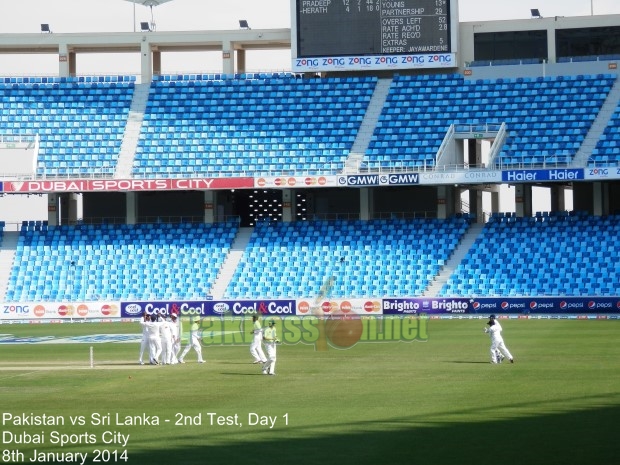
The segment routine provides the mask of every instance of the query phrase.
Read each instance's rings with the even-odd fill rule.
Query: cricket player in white
[[[268,326],[264,332],[263,338],[265,345],[267,356],[267,362],[263,366],[262,373],[266,375],[275,375],[276,351],[276,345],[279,341],[277,337],[275,325],[275,320],[270,320]]]
[[[250,346],[250,353],[254,360],[253,364],[264,363],[268,362],[262,348],[263,330],[258,314],[257,316],[256,314],[252,316],[253,326],[252,333],[253,331],[253,337],[252,342]]]
[[[172,312],[170,316],[171,319],[170,324],[172,335],[172,354],[171,363],[175,364],[179,363],[177,358],[180,351],[180,322],[176,313]]]
[[[194,349],[197,355],[198,360],[196,361],[199,363],[204,363],[202,355],[202,350],[200,338],[200,319],[196,319],[191,323],[190,330],[190,335],[189,340],[180,357],[179,358],[179,363],[185,363],[184,359],[192,347]]]
[[[144,329],[145,327],[148,334],[149,347],[150,355],[150,363],[155,365],[159,364],[159,359],[162,349],[161,345],[160,330],[161,322],[157,321],[158,316],[154,314],[150,316],[150,320],[144,321],[140,321]]]
[[[143,359],[144,352],[149,350],[149,342],[148,331],[146,326],[142,325],[142,336],[139,357],[139,364],[142,365],[144,364]],[[144,311],[141,322],[145,321],[150,320],[149,315]]]
[[[172,363],[172,350],[173,344],[171,322],[166,319],[161,320],[160,334],[162,345],[162,363],[168,365]]]
[[[502,359],[502,353],[508,358],[511,363],[514,363],[514,359],[505,344],[501,334],[502,330],[502,327],[496,319],[495,315],[490,315],[489,320],[487,323],[488,327],[484,327],[484,332],[489,334],[491,339],[491,345],[490,349],[491,359],[491,363],[500,363]]]

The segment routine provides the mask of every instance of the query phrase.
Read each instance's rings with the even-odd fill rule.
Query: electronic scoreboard
[[[293,71],[324,71],[415,68],[456,67],[456,55],[458,30],[458,11],[457,0],[291,0]]]

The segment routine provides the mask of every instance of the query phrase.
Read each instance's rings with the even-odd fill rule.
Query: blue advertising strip
[[[296,300],[226,300],[220,301],[207,300],[203,301],[155,301],[121,302],[121,318],[136,318],[144,313],[151,314],[156,313],[167,316],[174,312],[180,316],[232,316],[258,314],[264,316],[274,315],[285,316],[295,314]]]
[[[472,299],[469,313],[487,313],[540,314],[571,314],[578,313],[582,314],[595,313],[620,313],[620,296],[613,297],[539,297],[517,298],[486,298]]]
[[[513,183],[522,182],[526,183],[529,182],[548,181],[561,182],[579,180],[584,180],[584,169],[579,168],[577,169],[550,169],[528,170],[508,170],[502,171],[502,181]]]
[[[408,315],[424,313],[430,315],[446,315],[479,314],[486,315],[491,313],[506,314],[595,314],[605,313],[620,314],[620,296],[613,297],[542,297],[498,298],[395,298],[382,300],[382,314],[387,315]]]
[[[441,314],[462,314],[469,313],[470,303],[470,299],[466,298],[393,298],[382,300],[382,310],[384,315],[413,315],[422,313],[434,315]]]
[[[376,315],[413,315],[424,314],[433,316],[486,315],[492,313],[512,315],[535,315],[540,314],[551,315],[555,314],[560,315],[573,314],[586,315],[607,314],[620,315],[620,296],[612,297],[535,297],[469,298],[458,297],[452,298],[390,298],[380,299],[382,309]],[[273,316],[292,316],[306,313],[297,311],[297,304],[295,300],[279,300],[157,301],[121,302],[121,318],[137,318],[145,312],[149,314],[158,313],[165,315],[176,313],[181,316],[238,316],[258,314],[264,317]]]

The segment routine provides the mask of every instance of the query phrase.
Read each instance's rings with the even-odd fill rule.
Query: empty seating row
[[[232,172],[245,175],[251,170],[256,175],[275,174],[284,162],[295,173],[334,174],[341,171],[359,132],[377,82],[377,77],[361,77],[300,79],[290,74],[247,73],[236,75],[199,74],[155,76],[151,85],[133,166],[133,176],[148,178],[175,173],[176,177],[199,175],[230,176],[230,170],[210,161],[216,158],[225,160],[244,159]],[[508,137],[496,160],[502,167],[563,163],[569,163],[579,149],[617,77],[611,74],[468,80],[459,74],[395,76],[361,165],[370,170],[393,167],[429,170],[450,124],[507,123]],[[0,131],[4,133],[41,135],[37,174],[41,176],[94,175],[112,172],[116,166],[135,89],[135,78],[127,76],[102,76],[98,77],[53,78],[49,77],[0,78]],[[591,166],[617,164],[620,159],[620,113],[616,110],[589,160]],[[259,155],[270,160],[257,166],[249,160],[257,155],[238,139],[251,140],[267,153]],[[310,138],[325,143],[325,147],[311,147],[311,156],[327,157],[328,162],[323,168],[306,159]],[[291,144],[298,152],[271,154],[273,144]],[[155,166],[150,161],[169,140],[174,149],[165,149],[167,156]],[[186,158],[205,161],[198,172],[187,167]],[[209,145],[208,140],[223,139],[217,146]],[[60,147],[52,145],[52,141],[62,142]]]
[[[175,170],[178,175],[228,175],[231,171],[239,173],[253,172],[256,176],[279,172],[333,174],[342,168],[351,148],[376,84],[376,78],[343,79],[339,78],[316,79],[266,78],[238,80],[199,80],[197,76],[192,80],[157,80],[152,83],[151,90],[134,162],[133,177],[152,177]],[[166,158],[161,158],[161,163],[153,163],[153,154],[160,153],[160,144],[166,144]],[[287,153],[280,147],[287,144],[297,151],[293,154]],[[361,84],[347,93],[339,86]],[[184,163],[189,154],[194,163]],[[315,162],[317,158],[325,158],[325,163]],[[263,160],[260,164],[254,161],[257,157]],[[172,143],[159,142],[163,139]]]
[[[204,299],[208,296],[220,267],[229,250],[238,229],[236,222],[209,225],[201,224],[84,225],[66,226],[50,226],[44,222],[32,222],[22,226],[5,297],[7,301],[111,300],[132,299],[164,299],[186,298]]]
[[[336,221],[308,221],[292,223],[258,224],[225,294],[229,298],[285,297],[290,296],[314,297],[326,291],[325,284],[334,282],[328,291],[328,296],[357,298],[377,296],[419,296],[444,264],[469,225],[466,218],[453,218],[449,220],[417,219],[406,220]],[[265,276],[257,285],[256,276]]]
[[[616,79],[616,75],[602,75],[552,76],[538,79],[526,78],[487,80],[467,80],[459,75],[431,76],[398,76],[394,79],[365,157],[365,166],[372,169],[392,166],[396,154],[401,155],[393,145],[383,146],[384,142],[399,138],[408,149],[419,148],[422,135],[427,143],[422,151],[408,151],[404,164],[432,167],[434,163],[419,163],[435,156],[451,124],[506,123],[509,135],[496,163],[505,166],[570,162],[584,139]],[[547,135],[551,144],[556,142],[559,146],[545,145],[538,147],[540,133]],[[560,146],[558,138],[569,135],[576,137],[572,144]],[[398,161],[403,164],[402,155]]]
[[[494,215],[486,225],[482,233],[441,291],[441,295],[480,296],[513,296],[532,295],[567,296],[596,295],[601,296],[616,295],[620,274],[620,215],[601,217],[588,216],[581,213],[574,214],[560,213],[556,215],[538,214],[534,217],[522,218]]]

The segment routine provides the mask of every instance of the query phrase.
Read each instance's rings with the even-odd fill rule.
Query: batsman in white
[[[502,335],[502,328],[495,315],[490,315],[489,320],[487,323],[488,328],[484,327],[484,332],[490,335],[491,341],[490,353],[491,355],[491,363],[500,363],[502,359],[502,354],[509,359],[510,363],[514,363],[514,359],[505,344]]]
[[[275,375],[276,351],[276,344],[280,342],[277,337],[275,325],[275,320],[270,320],[266,329],[264,333],[263,338],[265,345],[267,356],[267,362],[263,364],[262,373],[266,375]]]
[[[263,329],[258,315],[254,314],[252,317],[253,325],[253,337],[252,342],[250,346],[250,353],[254,360],[253,364],[264,363],[268,362],[262,348]]]

